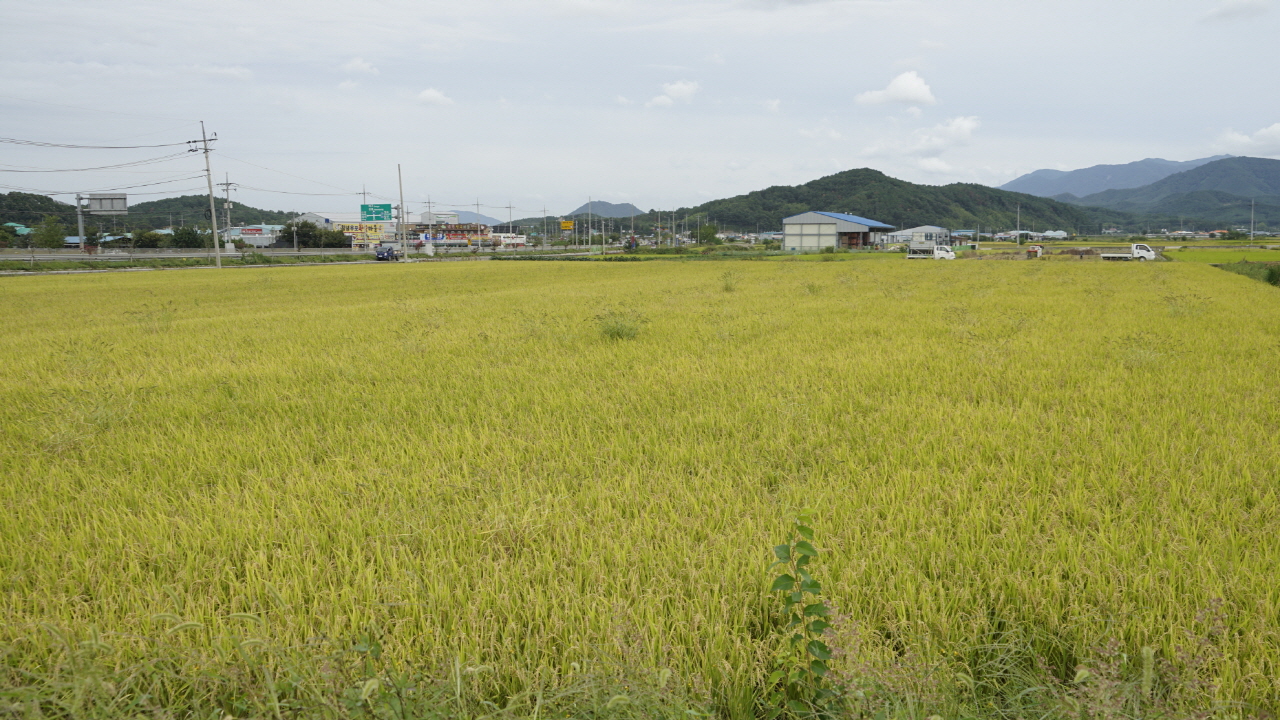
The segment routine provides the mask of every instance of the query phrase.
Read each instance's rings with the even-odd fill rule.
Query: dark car
[[[400,257],[400,253],[395,247],[378,247],[375,252],[375,258],[379,261],[397,261]]]

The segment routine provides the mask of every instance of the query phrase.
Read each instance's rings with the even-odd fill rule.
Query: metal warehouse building
[[[882,233],[892,231],[894,227],[865,218],[848,214],[813,211],[783,219],[784,229],[783,249],[797,251],[816,251],[826,247],[847,248],[867,247],[880,244]]]

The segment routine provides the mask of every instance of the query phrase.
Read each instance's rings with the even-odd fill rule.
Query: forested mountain
[[[628,218],[636,215],[640,215],[644,212],[631,203],[624,203],[616,204],[597,200],[583,205],[565,217],[571,217],[590,214],[595,217],[614,218]]]
[[[20,192],[0,193],[0,224],[12,222],[30,226],[36,225],[48,215],[52,215],[65,223],[75,223],[75,209],[73,204],[56,201],[49,196]]]
[[[1124,214],[1074,206],[1049,199],[972,184],[959,183],[943,186],[919,185],[890,177],[876,170],[865,168],[845,171],[797,186],[778,186],[677,211],[676,216],[701,215],[736,229],[779,230],[782,218],[811,210],[845,212],[873,219],[900,228],[931,224],[953,228],[1013,229],[1017,224],[1020,205],[1022,229],[1088,232],[1102,222],[1124,222],[1130,220]]]
[[[209,200],[207,195],[190,195],[131,204],[127,216],[94,216],[85,214],[86,227],[106,227],[118,231],[135,229],[156,229],[170,226],[193,225],[208,226]],[[0,223],[13,222],[29,225],[38,224],[46,215],[54,215],[75,234],[76,214],[74,205],[55,200],[47,196],[20,192],[0,193]],[[298,213],[262,210],[237,203],[233,201],[231,219],[233,225],[282,224]],[[218,198],[215,203],[219,211],[219,224],[224,222],[224,199]]]
[[[128,217],[130,223],[152,228],[198,224],[208,225],[209,201],[208,195],[185,195],[176,197],[131,204]],[[297,212],[264,210],[241,204],[232,199],[231,225],[283,224],[298,214]],[[218,220],[220,228],[225,223],[224,199],[215,197],[215,203],[219,213]]]
[[[1255,202],[1255,218],[1272,226],[1280,223],[1280,160],[1246,157],[1231,157],[1176,174],[1139,188],[1106,191],[1079,198],[1062,197],[1064,201],[1079,205],[1168,218],[1185,218],[1214,223],[1248,223],[1251,201]]]
[[[1136,188],[1156,182],[1171,175],[1189,170],[1230,156],[1220,155],[1212,157],[1183,162],[1152,158],[1125,164],[1101,165],[1070,171],[1043,169],[1022,176],[1001,186],[1000,189],[1031,194],[1044,197],[1053,197],[1067,193],[1079,197],[1112,189]]]

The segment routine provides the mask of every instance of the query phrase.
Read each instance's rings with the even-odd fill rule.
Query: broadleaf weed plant
[[[804,510],[793,520],[787,541],[772,548],[776,559],[769,569],[781,567],[782,573],[775,578],[769,590],[780,599],[778,630],[787,637],[776,661],[777,667],[766,679],[765,717],[770,719],[785,715],[798,718],[830,717],[840,696],[827,680],[831,650],[822,639],[830,626],[830,609],[821,598],[822,585],[811,573],[811,565],[820,554],[813,544],[815,535],[812,526],[812,511]]]

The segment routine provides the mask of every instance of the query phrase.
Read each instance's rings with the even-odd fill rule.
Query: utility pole
[[[82,210],[82,199],[81,195],[77,193],[76,198],[76,209],[78,229],[79,249],[82,254],[85,250],[85,234]]]
[[[547,245],[547,217],[546,210],[544,205],[542,209],[543,221],[542,248],[545,252]]]
[[[206,175],[208,187],[210,206],[210,216],[212,239],[214,246],[216,266],[219,270],[222,266],[220,242],[218,235],[216,211],[209,154],[209,139],[206,134],[203,120],[201,122],[203,151],[206,163]]]
[[[479,202],[477,197],[475,208],[476,207],[474,222],[476,231],[475,234],[477,250],[481,248],[481,243],[479,231],[480,221]]]
[[[1250,242],[1252,245],[1255,235],[1255,207],[1256,199],[1251,199],[1251,211],[1250,234]]]
[[[407,261],[407,239],[404,233],[405,211],[401,165],[397,163],[397,168],[399,191],[399,221],[397,225],[396,239],[400,246],[400,250],[403,254],[402,257]]]
[[[228,233],[231,227],[231,204],[229,195],[231,187],[229,180],[229,174],[224,174],[224,178],[225,182],[218,185],[224,188],[225,195],[224,210],[224,215],[225,219],[224,226]]]

